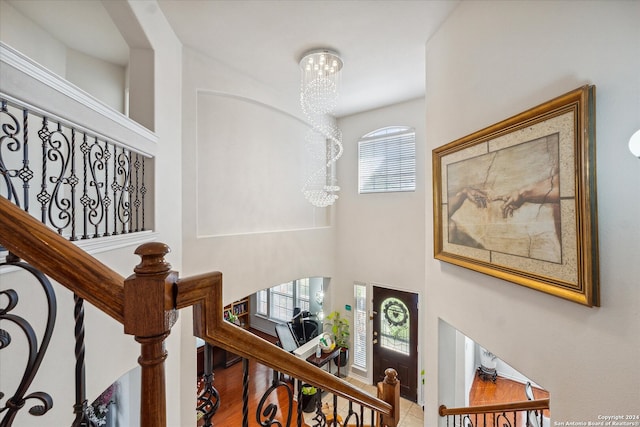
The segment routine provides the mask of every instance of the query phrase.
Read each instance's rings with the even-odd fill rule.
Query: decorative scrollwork
[[[406,306],[399,301],[395,299],[391,299],[384,305],[383,310],[384,315],[385,319],[390,325],[398,327],[405,326],[409,318],[408,310],[407,310]]]
[[[345,419],[343,425],[353,425],[360,426],[361,424],[360,422],[361,418],[353,409],[353,402],[349,401],[349,410],[348,414]],[[355,418],[355,421],[352,421],[353,418]]]
[[[275,419],[279,407],[275,404],[271,403],[265,406],[270,394],[277,390],[279,388],[283,388],[287,391],[288,405],[287,403],[288,411],[284,426],[290,426],[292,418],[293,397],[293,393],[288,384],[278,380],[273,382],[272,384],[263,395],[258,405],[256,413],[256,420],[260,426],[266,427],[276,425],[282,427],[282,425],[279,421]]]
[[[0,310],[0,320],[9,322],[17,326],[24,334],[28,343],[29,355],[23,376],[13,396],[7,399],[3,408],[0,408],[0,414],[5,413],[0,422],[0,426],[10,426],[18,413],[25,405],[28,400],[34,399],[41,402],[29,408],[30,415],[41,416],[48,412],[53,407],[53,401],[50,395],[44,392],[40,391],[27,394],[28,389],[33,381],[48,347],[54,329],[57,307],[56,299],[51,283],[42,273],[26,263],[20,262],[14,255],[9,254],[5,263],[0,264],[0,268],[9,265],[25,270],[37,279],[45,295],[47,303],[47,320],[42,339],[39,346],[35,331],[29,322],[21,316],[12,313],[13,309],[18,305],[19,301],[18,293],[13,289],[0,290],[0,295],[6,303]],[[7,348],[11,342],[11,336],[7,330],[0,329],[0,350]],[[0,392],[0,400],[4,397],[5,393]]]
[[[314,418],[313,416],[313,421],[315,421],[314,427],[327,427],[327,421],[326,416],[322,409],[322,400],[323,399],[320,398],[316,399],[316,410]],[[320,397],[322,395],[322,391],[318,389],[318,393]]]
[[[131,195],[130,181],[131,177],[131,161],[130,157],[124,149],[115,158],[117,167],[113,185],[120,192],[116,207],[117,219],[122,228],[122,233],[125,233],[131,230],[130,222],[131,220],[131,205],[130,201]]]
[[[510,427],[514,426],[515,420],[513,424],[508,418],[505,412],[503,412],[497,416],[495,425],[497,426],[504,427]],[[515,418],[515,411],[514,413],[514,420]]]
[[[196,410],[201,414],[201,418],[205,420],[203,426],[207,427],[211,426],[211,419],[218,409],[220,405],[220,397],[218,392],[213,385],[214,375],[213,373],[208,373],[203,376],[204,383],[204,387],[197,400],[198,404]]]
[[[17,152],[21,150],[22,145],[18,137],[21,131],[20,123],[14,115],[9,112],[6,101],[3,100],[0,109],[0,120],[2,133],[0,135],[0,174],[4,180],[7,191],[7,198],[20,206],[20,199],[18,195],[17,189],[11,179],[20,176],[24,176],[24,172],[22,173],[18,169],[10,167],[7,161],[3,155],[3,151],[6,147],[7,154],[10,152]]]

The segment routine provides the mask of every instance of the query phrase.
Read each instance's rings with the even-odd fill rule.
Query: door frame
[[[413,293],[418,295],[418,341],[417,346],[418,350],[417,363],[417,405],[424,405],[424,385],[423,380],[425,376],[420,373],[424,370],[424,362],[423,357],[426,352],[421,350],[424,340],[423,334],[424,328],[423,320],[425,316],[421,314],[424,309],[423,298],[423,292],[413,289],[376,282],[353,281],[353,285],[366,285],[367,299],[367,308],[368,318],[366,330],[367,342],[367,373],[366,378],[360,377],[368,384],[373,384],[373,321],[372,317],[373,305],[373,286],[392,290]]]

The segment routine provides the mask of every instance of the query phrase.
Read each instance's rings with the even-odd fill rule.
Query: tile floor
[[[423,410],[421,406],[415,403],[402,398],[400,400],[400,421],[398,427],[424,427],[423,414]],[[345,380],[375,396],[376,394],[376,388],[375,386],[363,383],[351,377],[347,377]],[[348,400],[339,397],[337,406],[339,415],[348,413]],[[327,403],[330,407],[333,403],[333,395],[326,394],[323,398],[323,403]],[[305,422],[310,425],[314,425],[311,421],[314,415],[305,413],[304,416]],[[365,423],[368,423],[369,416],[366,412],[365,419]]]

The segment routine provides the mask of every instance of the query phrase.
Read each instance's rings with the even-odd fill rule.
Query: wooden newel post
[[[164,343],[178,317],[177,311],[174,307],[173,287],[178,278],[178,273],[171,271],[171,265],[164,260],[164,256],[171,251],[164,243],[151,242],[139,246],[134,253],[142,257],[141,263],[134,268],[134,273],[124,281],[124,330],[126,334],[134,335],[136,341],[141,344],[141,355],[138,360],[141,367],[141,427],[166,427],[166,399],[164,362],[167,356]]]
[[[391,416],[381,415],[381,426],[396,427],[398,426],[400,415],[400,383],[397,378],[397,372],[392,368],[385,369],[385,377],[383,381],[378,384],[378,398],[388,403],[394,408]]]

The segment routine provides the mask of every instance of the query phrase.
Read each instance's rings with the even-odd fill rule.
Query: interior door
[[[418,294],[383,288],[373,286],[373,374],[374,384],[384,379],[384,369],[393,368],[397,371],[399,380],[401,384],[401,396],[413,402],[417,402],[418,354],[417,348],[418,336]]]

